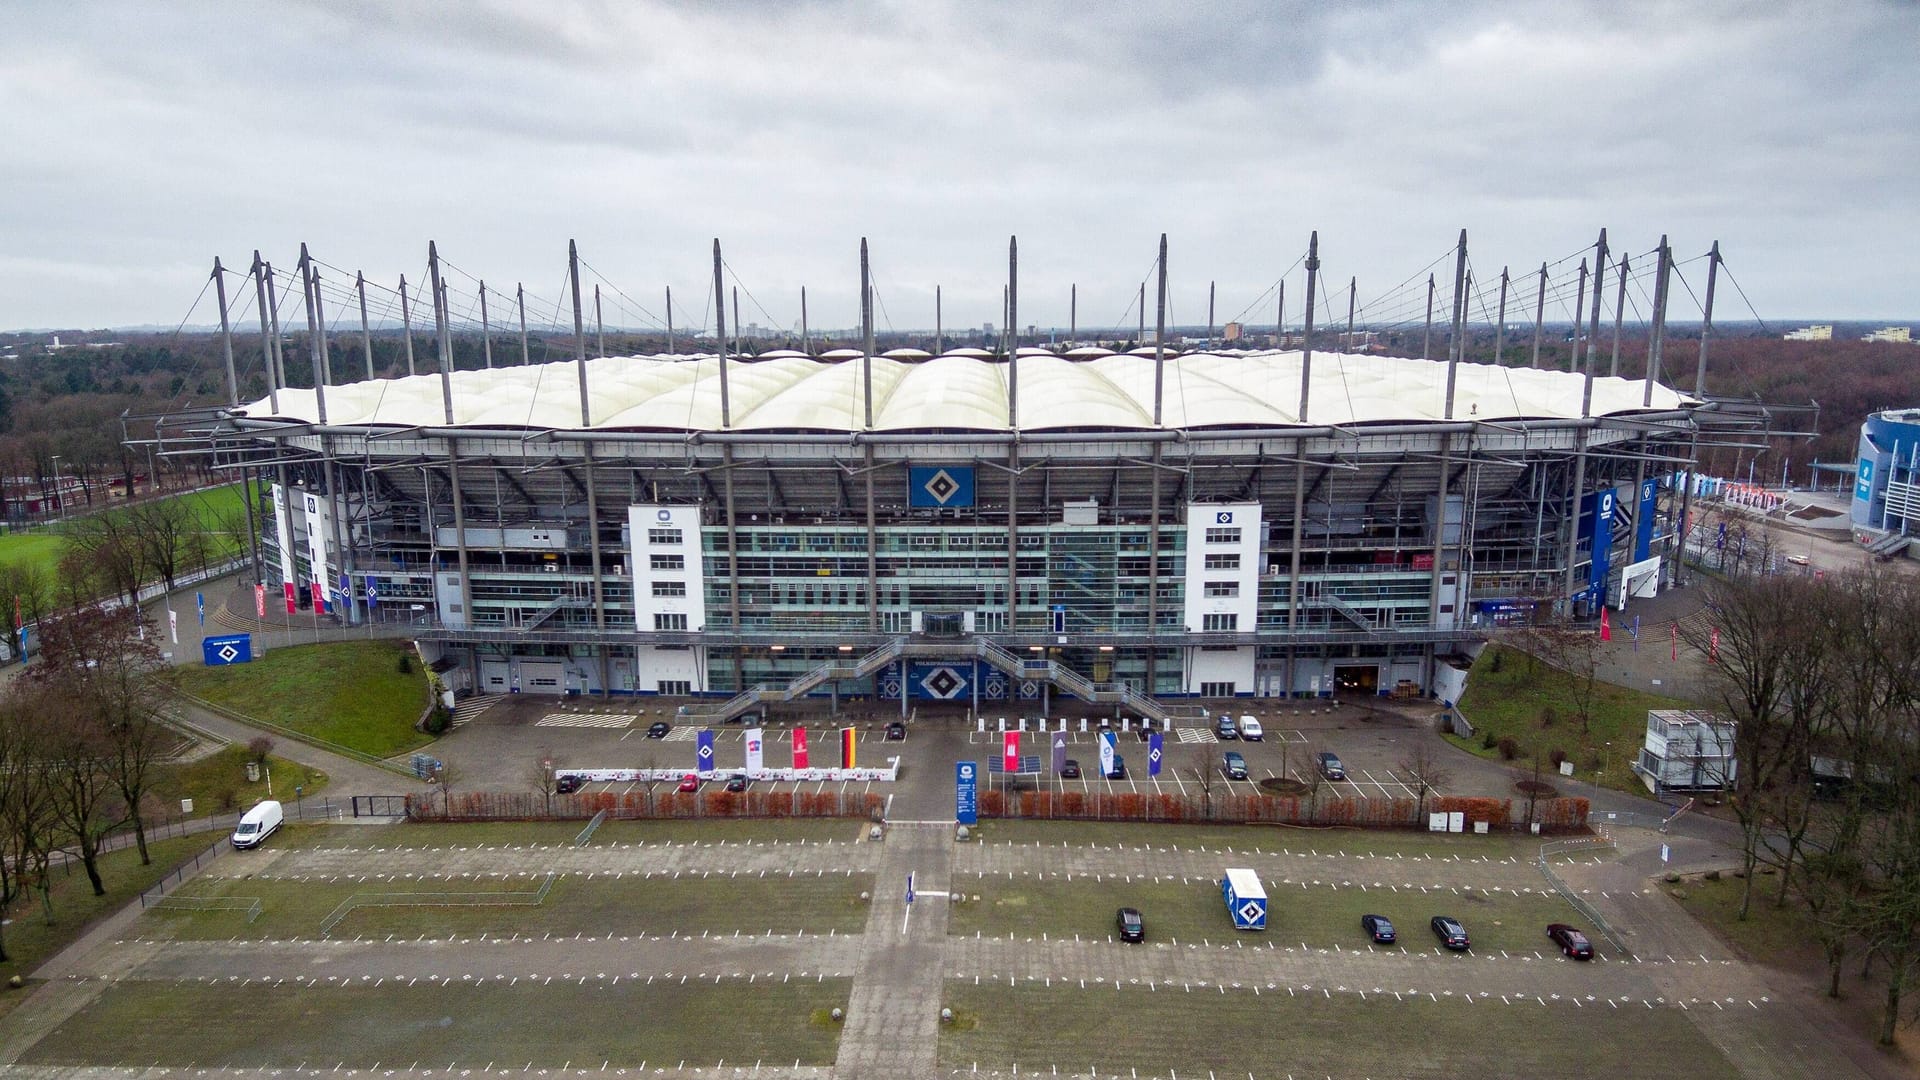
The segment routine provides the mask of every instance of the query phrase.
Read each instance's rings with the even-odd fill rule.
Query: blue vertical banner
[[[372,576],[367,576],[365,583],[365,598],[369,613],[377,609],[378,595],[376,581]]]
[[[196,602],[198,621],[200,626],[204,629],[205,623],[205,611],[204,596],[202,592],[196,591]]]
[[[703,729],[698,734],[697,739],[696,762],[696,771],[705,773],[713,770],[715,762],[714,733],[711,729]]]
[[[1106,776],[1112,773],[1115,753],[1116,735],[1112,730],[1099,733],[1099,758],[1102,776]]]
[[[1156,777],[1160,774],[1163,760],[1163,734],[1155,730],[1150,736],[1148,758],[1150,776]]]
[[[1642,482],[1639,502],[1638,515],[1635,519],[1634,562],[1649,558],[1654,531],[1657,506],[1658,480],[1649,479]]]
[[[978,764],[972,761],[961,761],[956,764],[956,823],[972,826],[977,824],[977,798]]]
[[[335,606],[336,610],[343,614],[350,614],[352,609],[352,594],[350,576],[342,572],[339,579],[339,589],[336,595]]]

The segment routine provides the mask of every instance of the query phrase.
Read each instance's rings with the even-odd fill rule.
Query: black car
[[[558,794],[569,794],[578,791],[582,785],[583,780],[579,775],[559,775],[554,782],[554,791]]]
[[[1128,776],[1123,756],[1115,754],[1112,760],[1112,767],[1106,774],[1106,779],[1124,779]]]
[[[1385,916],[1374,914],[1362,915],[1360,922],[1363,929],[1376,944],[1393,944],[1396,940],[1396,931],[1391,921]]]
[[[725,790],[729,792],[743,792],[747,790],[749,779],[745,774],[732,774],[725,784]]]
[[[646,737],[652,739],[664,738],[671,729],[671,724],[665,721],[656,721],[649,726],[646,733]]]
[[[1564,955],[1571,959],[1582,960],[1591,960],[1594,954],[1591,943],[1581,930],[1570,925],[1561,923],[1548,924],[1547,934],[1561,949]]]
[[[1080,763],[1075,759],[1064,759],[1060,774],[1061,778],[1072,779],[1078,779],[1082,776]]]
[[[1437,915],[1430,920],[1430,927],[1437,938],[1449,949],[1459,951],[1467,950],[1470,946],[1468,935],[1462,924],[1451,916]]]
[[[906,739],[906,727],[904,723],[896,721],[886,725],[884,739],[890,741],[900,741]]]
[[[1139,910],[1123,906],[1116,912],[1116,925],[1120,939],[1125,942],[1141,942],[1144,938],[1144,920]]]

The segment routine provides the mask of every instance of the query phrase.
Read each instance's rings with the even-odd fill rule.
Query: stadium
[[[1681,501],[1659,497],[1690,459],[1706,403],[1647,380],[1583,372],[1405,357],[1318,350],[1310,319],[1298,349],[1096,348],[874,349],[870,314],[865,348],[742,354],[711,333],[707,353],[588,357],[584,332],[566,361],[449,371],[445,311],[438,305],[439,371],[331,385],[321,333],[315,387],[272,385],[268,397],[221,411],[214,437],[224,463],[261,479],[269,599],[408,628],[453,687],[486,693],[691,695],[693,715],[715,722],[804,695],[1041,711],[1064,695],[1137,716],[1175,715],[1201,697],[1452,694],[1462,650],[1542,607],[1588,616],[1603,602],[1656,589]]]

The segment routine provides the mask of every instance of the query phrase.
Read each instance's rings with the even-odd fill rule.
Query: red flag
[[[1004,732],[1003,758],[1004,768],[1007,773],[1014,773],[1018,771],[1019,763],[1019,749],[1020,737],[1017,731]]]
[[[1678,636],[1677,623],[1670,623],[1671,644],[1670,651],[1670,660],[1677,662],[1677,640]]]
[[[264,584],[256,584],[255,588],[256,614],[258,618],[264,618],[266,602],[265,601],[265,588]]]
[[[1710,640],[1710,659],[1717,661],[1719,633],[1717,627],[1712,629]]]
[[[311,582],[311,591],[313,602],[313,610],[316,615],[324,612],[325,606],[325,587],[320,581]]]
[[[793,732],[792,742],[793,768],[797,770],[803,770],[809,768],[809,754],[805,729],[797,728]]]
[[[1599,630],[1599,637],[1601,641],[1610,641],[1612,636],[1609,622],[1607,609],[1602,606]]]
[[[288,615],[294,614],[297,608],[296,595],[296,587],[293,582],[289,581],[284,583],[285,608]]]
[[[842,760],[842,768],[851,769],[856,768],[857,729],[851,727],[841,728]]]

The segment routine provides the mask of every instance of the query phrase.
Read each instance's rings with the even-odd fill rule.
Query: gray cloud
[[[1271,4],[576,3],[13,6],[0,82],[0,326],[171,323],[186,313],[213,254],[243,265],[254,246],[288,264],[302,239],[333,264],[418,280],[429,237],[463,270],[554,298],[569,236],[598,270],[649,305],[670,282],[689,311],[706,297],[711,236],[775,322],[795,322],[799,286],[809,285],[816,326],[852,323],[858,238],[871,237],[882,299],[894,325],[930,325],[933,284],[945,286],[948,324],[998,323],[1007,235],[1022,237],[1022,322],[1065,323],[1067,284],[1080,283],[1082,323],[1125,322],[1161,230],[1171,234],[1175,318],[1204,320],[1206,282],[1220,281],[1222,318],[1243,309],[1299,257],[1309,230],[1320,229],[1329,278],[1373,297],[1435,259],[1466,225],[1482,279],[1577,251],[1602,224],[1635,253],[1667,233],[1685,258],[1715,241],[1765,317],[1911,314],[1920,142],[1920,8],[1890,3]]]

